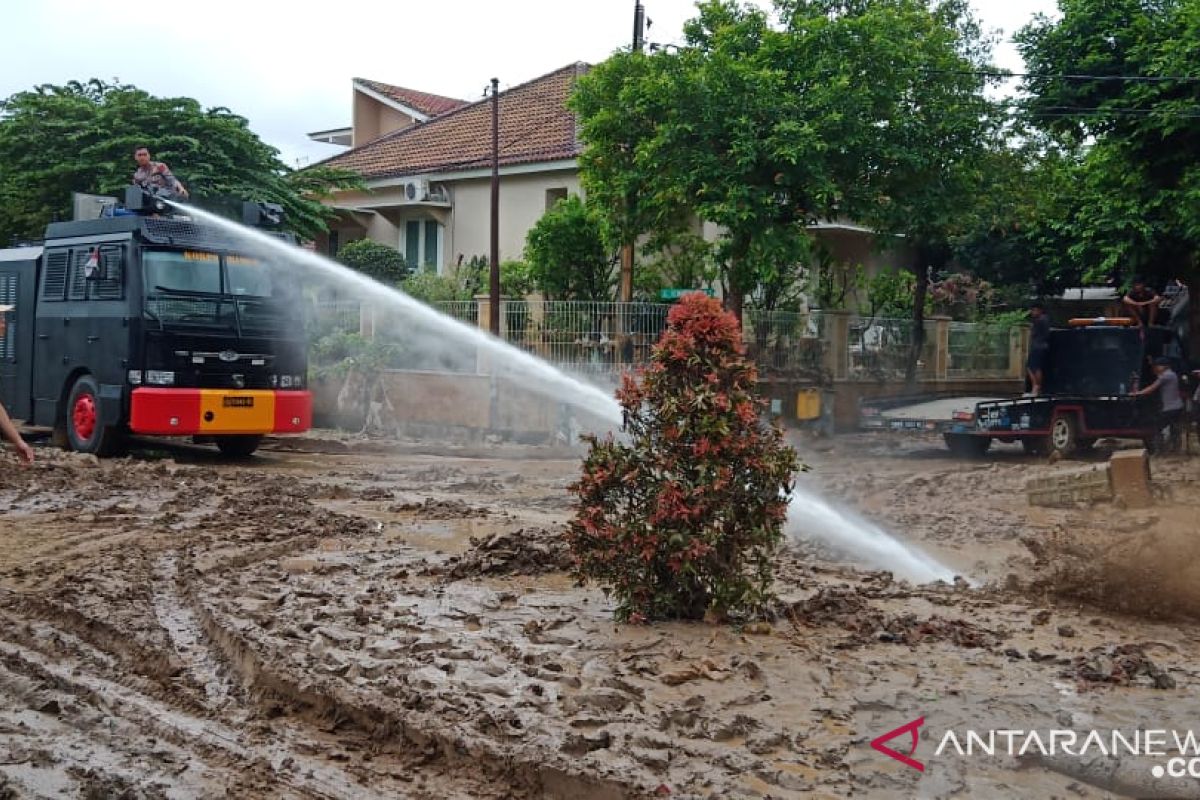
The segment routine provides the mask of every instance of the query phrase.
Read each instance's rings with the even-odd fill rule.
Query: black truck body
[[[81,451],[105,454],[118,449],[126,434],[181,435],[210,438],[232,455],[251,453],[264,433],[302,432],[311,426],[311,395],[305,390],[307,347],[302,321],[296,318],[297,292],[270,262],[239,254],[233,240],[220,229],[177,215],[130,214],[120,217],[49,224],[42,245],[0,250],[0,303],[11,304],[7,337],[0,339],[0,394],[11,415],[32,425],[52,427],[62,443]]]
[[[1098,438],[1132,438],[1152,443],[1158,432],[1161,408],[1157,396],[1135,397],[1131,393],[1155,380],[1151,362],[1169,352],[1173,334],[1169,329],[1153,326],[1143,329],[1105,321],[1051,330],[1050,346],[1041,395],[999,399],[982,399],[966,407],[953,406],[953,414],[937,419],[918,419],[889,404],[872,403],[871,414],[864,413],[864,428],[941,432],[951,450],[960,455],[982,455],[994,441],[1021,442],[1028,452],[1042,453],[1054,450],[1066,455],[1091,446]],[[1184,365],[1176,363],[1176,371],[1182,375]]]

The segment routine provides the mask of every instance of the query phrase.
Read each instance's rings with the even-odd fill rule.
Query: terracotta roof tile
[[[419,91],[361,78],[355,78],[354,83],[360,84],[373,91],[432,118],[469,104],[467,101]]]
[[[491,98],[461,107],[426,122],[390,134],[326,160],[323,164],[357,171],[367,180],[490,166],[491,155]],[[503,92],[499,95],[500,135],[500,164],[505,165],[575,158],[581,150],[577,136],[575,116],[566,105],[577,76],[588,68],[578,62]]]

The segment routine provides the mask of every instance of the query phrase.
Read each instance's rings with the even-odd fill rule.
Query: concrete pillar
[[[946,380],[949,366],[949,339],[951,316],[933,316],[928,318],[928,321],[933,323],[934,360],[933,358],[934,375],[937,380]]]
[[[486,294],[474,295],[477,308],[477,321],[478,327],[485,331],[490,330],[490,297]]]
[[[823,357],[824,367],[835,380],[843,380],[849,377],[849,330],[851,318],[850,311],[823,311],[824,324],[823,338],[824,350]]]
[[[1109,468],[1113,494],[1129,508],[1146,508],[1153,504],[1153,499],[1150,486],[1150,467],[1148,454],[1145,449],[1117,451],[1110,457]]]
[[[1029,325],[1015,325],[1010,329],[1009,338],[1009,353],[1007,377],[1022,379],[1025,377],[1025,367],[1030,329]]]

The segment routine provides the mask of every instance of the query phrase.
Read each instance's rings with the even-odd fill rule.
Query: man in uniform
[[[147,190],[154,190],[165,189],[185,199],[189,196],[188,192],[181,182],[172,174],[166,163],[153,161],[147,146],[138,146],[133,153],[138,166],[132,177],[133,184]]]

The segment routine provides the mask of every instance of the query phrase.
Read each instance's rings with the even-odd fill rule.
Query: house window
[[[545,206],[546,210],[550,210],[559,202],[568,198],[568,190],[565,188],[555,188],[546,190],[545,195]]]
[[[406,263],[410,269],[438,273],[442,273],[443,226],[435,220],[428,219],[424,220],[410,220],[405,223],[402,246]]]
[[[328,233],[328,254],[330,258],[336,258],[340,245],[340,232],[336,230],[330,230]]]

